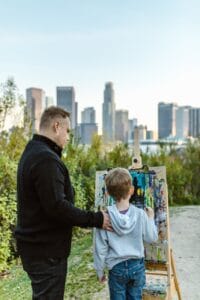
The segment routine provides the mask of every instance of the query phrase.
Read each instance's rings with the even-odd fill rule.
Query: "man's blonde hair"
[[[132,185],[132,178],[128,170],[124,168],[115,168],[111,170],[110,170],[106,176],[105,179],[106,187],[108,192],[111,196],[115,198],[116,201],[120,201],[120,199],[125,198],[128,196],[130,189]]]

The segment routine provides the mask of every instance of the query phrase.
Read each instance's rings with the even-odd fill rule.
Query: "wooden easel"
[[[171,300],[175,299],[182,300],[181,293],[178,281],[177,276],[173,254],[172,250],[170,246],[169,218],[168,201],[167,202],[167,208],[166,206],[167,212],[167,250],[166,257],[167,259],[165,264],[159,263],[146,262],[146,275],[147,279],[163,282],[163,286],[166,290],[165,294],[160,295],[154,291],[150,288],[145,290],[143,294],[143,300],[161,300],[159,299]],[[134,135],[134,155],[132,160],[132,164],[129,169],[137,170],[142,168],[142,159],[140,155],[139,140],[139,133],[137,128],[135,128]],[[166,188],[166,194],[167,192],[167,186]],[[167,197],[168,200],[168,194]]]
[[[139,133],[137,127],[134,133],[134,153],[131,166],[129,168],[137,193],[141,191],[140,186],[145,182],[145,190],[142,197],[140,197],[140,193],[135,195],[134,201],[140,201],[135,205],[142,204],[155,207],[156,211],[155,218],[159,231],[159,239],[157,243],[145,246],[145,251],[146,255],[145,258],[147,283],[151,285],[146,284],[143,291],[143,300],[182,300],[181,293],[178,282],[173,254],[170,245],[169,216],[168,203],[168,195],[166,179],[166,169],[164,166],[158,167],[149,167],[147,173],[145,168],[143,168],[139,145]],[[105,177],[107,173],[107,170],[96,172],[95,205],[96,208],[104,208],[113,204],[113,200],[105,191]],[[148,184],[151,178],[151,191],[149,183],[149,189],[147,189],[146,178],[149,178]],[[142,177],[145,181],[141,184],[141,179]]]

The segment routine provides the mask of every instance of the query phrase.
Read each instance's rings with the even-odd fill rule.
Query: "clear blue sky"
[[[76,92],[76,99],[79,104],[79,113],[85,106],[94,106],[97,111],[97,121],[101,124],[101,115],[104,85],[106,81],[114,81],[115,97],[117,109],[129,109],[129,118],[138,117],[139,123],[147,124],[149,129],[157,130],[157,105],[158,101],[176,102],[180,105],[200,106],[200,0],[194,0],[151,0],[75,0],[71,1],[65,0],[0,0],[0,82],[4,82],[9,75],[14,77],[21,93],[25,95],[25,88],[32,86],[44,88],[47,95],[55,97],[55,88],[59,85],[74,85]]]

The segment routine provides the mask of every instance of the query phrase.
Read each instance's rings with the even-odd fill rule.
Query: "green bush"
[[[0,251],[0,271],[5,270],[8,265],[8,262],[12,259],[13,255],[13,250],[14,248],[12,234],[12,230],[15,224],[16,216],[16,163],[10,160],[8,156],[5,155],[0,157],[0,246],[1,244]]]
[[[69,170],[70,175],[76,194],[76,206],[83,209],[94,209],[95,191],[95,174],[97,170],[102,170],[119,166],[127,168],[131,165],[131,157],[127,145],[121,144],[117,145],[111,151],[106,151],[103,147],[101,138],[98,136],[94,136],[91,146],[86,148],[71,140],[63,152],[63,160]],[[9,263],[15,255],[15,247],[12,233],[16,220],[16,172],[18,161],[27,141],[26,137],[23,129],[15,128],[12,133],[2,132],[0,139],[0,272],[8,267]],[[167,176],[169,199],[170,205],[185,205],[200,204],[200,187],[199,183],[200,165],[200,140],[193,143],[189,143],[186,148],[179,153],[172,147],[168,150],[163,146],[155,153],[142,154],[143,163],[152,166],[158,166],[165,165],[167,170]],[[78,230],[75,230],[75,234],[78,234]]]
[[[20,157],[26,143],[26,139],[23,128],[14,128],[11,133],[2,131],[0,135],[0,272],[4,270],[8,267],[9,262],[16,256],[16,252],[15,241],[13,235],[13,231],[15,227],[16,221],[16,174],[18,161]]]
[[[143,162],[150,166],[157,166],[161,165],[166,166],[168,188],[168,192],[169,202],[170,205],[185,205],[200,204],[200,188],[198,175],[200,172],[200,142],[198,141],[192,144],[188,143],[185,149],[181,149],[181,151],[176,151],[173,147],[169,150],[162,146],[156,153],[150,154],[143,154]]]

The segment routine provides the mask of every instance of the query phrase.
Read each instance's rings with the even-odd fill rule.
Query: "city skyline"
[[[129,118],[137,118],[140,124],[146,125],[150,129],[157,131],[157,106],[159,102],[176,102],[180,105],[190,105],[198,108],[200,101],[199,79],[200,75],[200,42],[199,38],[200,30],[199,18],[200,6],[199,1],[171,0],[164,2],[133,1],[128,0],[124,3],[112,0],[107,1],[62,1],[50,2],[45,0],[41,2],[20,0],[17,4],[12,1],[1,2],[0,7],[1,12],[0,31],[1,36],[0,59],[1,70],[0,75],[0,82],[4,82],[9,76],[13,76],[20,91],[25,96],[25,89],[33,86],[45,90],[47,96],[51,96],[56,100],[56,86],[74,86],[76,93],[76,100],[79,104],[79,121],[81,111],[86,107],[94,106],[97,113],[96,119],[101,129],[102,123],[102,108],[104,83],[110,81],[114,82],[116,110],[124,109],[130,112]]]
[[[129,119],[129,110],[116,110],[115,99],[115,93],[112,82],[107,82],[105,85],[104,94],[103,113],[102,117],[103,123],[103,129],[102,136],[105,143],[120,141],[126,143],[133,142],[135,131],[134,123],[137,128],[138,126],[140,140],[153,139],[157,136],[156,132],[148,128],[143,124],[138,124],[138,119]],[[196,108],[188,105],[186,106],[179,106],[178,103],[174,103],[158,102],[158,139],[176,139],[183,140],[189,137],[200,137],[200,107]],[[81,138],[82,143],[91,142],[93,132],[94,133],[102,134],[98,129],[99,125],[96,121],[96,110],[92,107],[86,107],[81,113],[81,122],[77,122],[78,104],[75,100],[75,90],[73,86],[56,87],[57,94],[56,105],[62,107],[71,113],[71,125],[73,130],[75,130],[75,135]],[[26,111],[33,123],[32,126],[33,132],[39,130],[39,120],[42,112],[49,104],[48,97],[45,97],[45,91],[37,88],[28,88],[26,91]],[[52,100],[50,97],[50,103]]]

